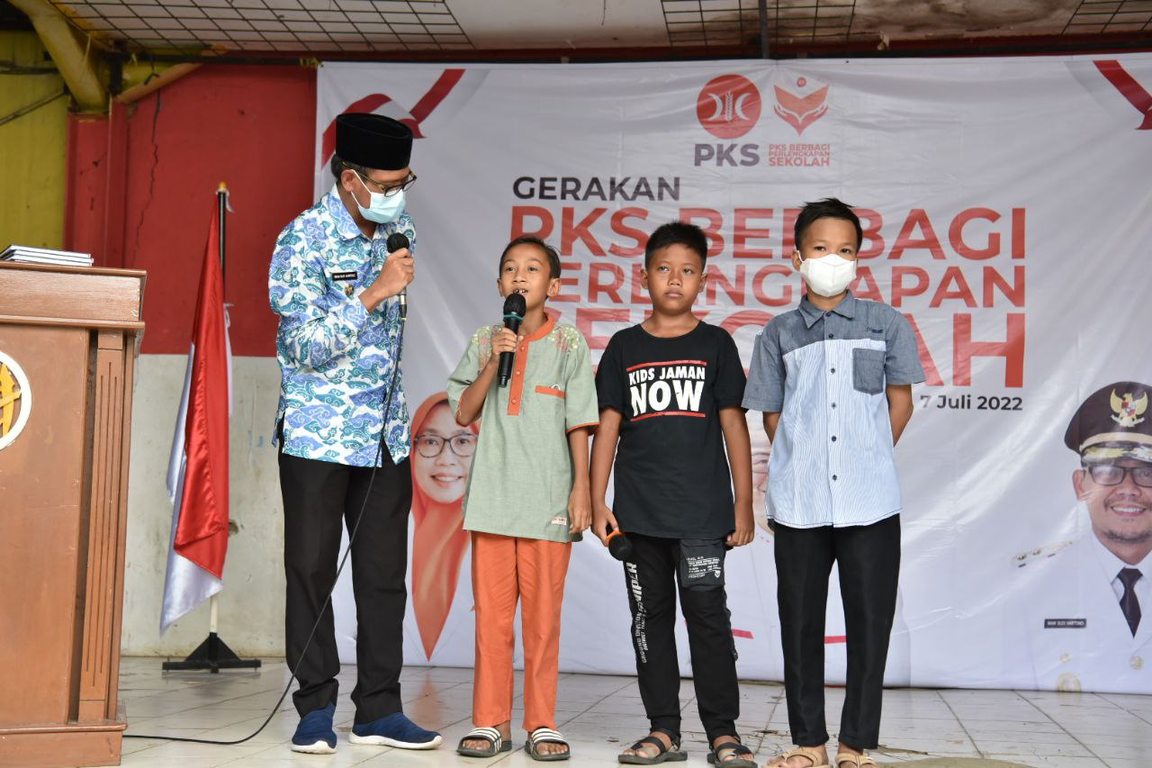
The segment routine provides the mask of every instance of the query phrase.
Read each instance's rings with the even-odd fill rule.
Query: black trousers
[[[633,561],[625,563],[625,577],[633,619],[632,632],[640,693],[653,731],[661,731],[679,740],[681,723],[679,693],[680,677],[675,640],[677,580],[681,607],[687,625],[695,689],[700,717],[710,741],[721,735],[736,735],[735,723],[739,715],[739,693],[736,670],[736,654],[723,580],[724,547],[722,539],[703,541],[659,538],[628,533],[634,552]]]
[[[331,605],[326,609],[302,660],[302,652],[335,581],[343,525],[351,532],[369,491],[372,469],[294,457],[280,452],[279,467],[284,509],[284,559],[286,578],[286,651],[289,668],[299,665],[294,703],[301,716],[337,701],[339,664]],[[355,723],[363,724],[402,710],[399,678],[403,660],[403,620],[406,602],[407,530],[412,490],[408,460],[396,465],[385,450],[352,546],[351,566],[357,615],[357,685],[350,696],[356,707]]]
[[[878,742],[884,674],[896,603],[900,553],[900,529],[899,514],[870,525],[835,528],[831,526],[801,529],[775,524],[775,548],[786,698],[792,741],[801,746],[823,745],[829,738],[825,720],[824,683],[824,652],[825,620],[829,577],[833,561],[838,562],[847,636],[846,696],[841,719],[839,740],[857,749],[876,749]]]

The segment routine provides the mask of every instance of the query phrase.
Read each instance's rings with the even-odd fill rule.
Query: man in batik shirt
[[[405,209],[405,193],[416,179],[410,170],[412,130],[397,121],[376,114],[343,114],[336,121],[336,152],[330,163],[336,184],[320,201],[294,219],[279,236],[271,262],[269,286],[271,308],[280,316],[276,350],[283,377],[277,419],[280,478],[284,504],[287,660],[300,685],[293,699],[301,720],[291,744],[295,752],[334,753],[336,742],[333,726],[339,666],[332,614],[324,604],[335,582],[342,527],[359,525],[352,546],[352,572],[357,611],[357,684],[351,695],[356,711],[350,742],[420,749],[438,746],[442,738],[411,723],[402,712],[400,689],[408,517],[411,498],[409,417],[400,374],[401,292],[413,278],[414,224]],[[387,239],[396,232],[406,235],[411,245],[388,254]]]

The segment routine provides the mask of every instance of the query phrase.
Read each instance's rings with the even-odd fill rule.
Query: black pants
[[[281,452],[278,460],[284,507],[284,560],[287,585],[286,608],[286,654],[290,669],[301,663],[296,675],[300,688],[294,695],[294,703],[301,716],[335,702],[337,697],[339,664],[331,606],[327,608],[301,662],[301,654],[335,581],[343,524],[351,532],[368,492],[372,469],[294,457]],[[351,549],[351,566],[357,615],[357,685],[350,696],[356,707],[356,724],[363,724],[402,710],[399,678],[403,662],[402,627],[406,601],[407,529],[412,490],[408,460],[397,466],[385,450]]]
[[[635,557],[625,564],[625,577],[633,619],[632,636],[636,655],[638,683],[651,728],[679,739],[681,722],[679,697],[680,677],[675,640],[677,579],[681,606],[687,624],[695,689],[700,717],[710,741],[721,735],[736,735],[735,722],[739,715],[739,694],[735,662],[736,654],[723,580],[724,547],[722,539],[703,541],[658,538],[629,533]]]
[[[875,749],[878,743],[884,673],[896,602],[900,552],[900,526],[898,514],[871,525],[834,528],[830,526],[804,529],[775,524],[775,548],[786,698],[792,741],[799,746],[818,746],[828,741],[824,701],[824,654],[825,620],[829,577],[833,561],[838,562],[847,636],[846,694],[838,740],[858,749]]]

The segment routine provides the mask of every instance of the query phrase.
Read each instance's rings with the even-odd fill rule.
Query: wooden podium
[[[22,265],[0,262],[0,672],[4,679],[0,701],[0,766],[78,766],[119,764],[125,718],[118,699],[131,410],[137,338],[145,328],[140,316],[146,273],[138,271]]]

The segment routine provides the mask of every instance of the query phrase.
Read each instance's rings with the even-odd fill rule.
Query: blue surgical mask
[[[393,222],[397,220],[403,212],[405,204],[405,190],[401,190],[392,196],[377,192],[372,192],[358,174],[354,174],[369,193],[370,197],[370,207],[366,208],[357,201],[357,205],[362,216],[367,220],[375,223],[382,224]]]

